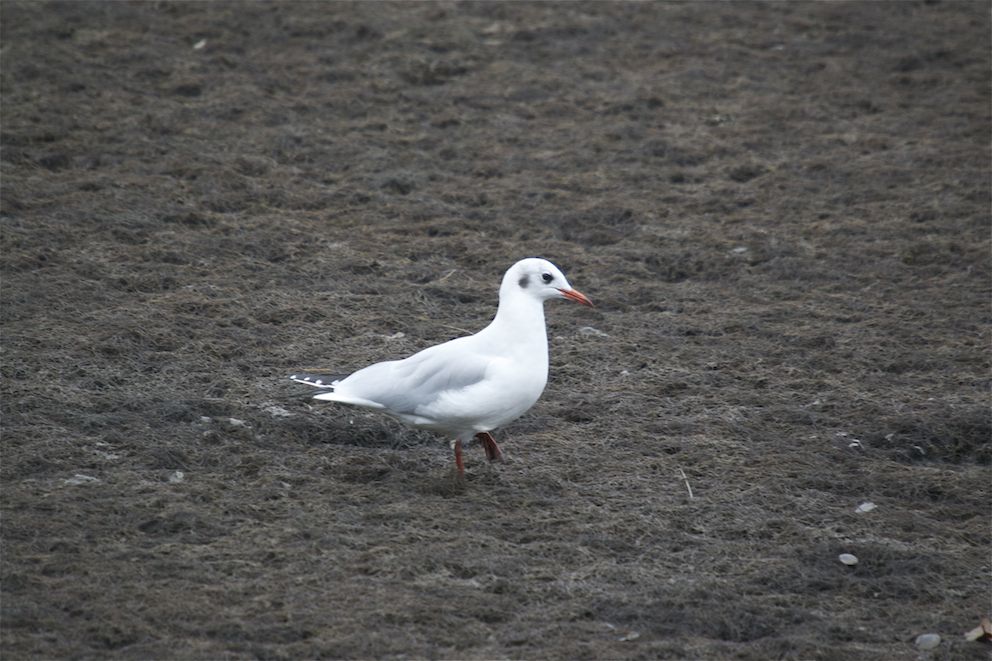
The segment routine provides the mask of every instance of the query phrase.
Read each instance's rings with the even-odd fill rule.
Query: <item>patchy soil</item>
[[[990,648],[961,638],[990,608],[990,26],[988,2],[701,4],[635,3],[22,3],[2,3],[2,651],[4,659],[601,658],[913,659],[916,635],[935,631],[945,639],[927,659],[986,659]],[[598,307],[548,304],[553,376],[534,410],[496,435],[509,460],[489,467],[479,447],[470,448],[466,484],[455,483],[446,442],[360,410],[314,404],[284,376],[303,367],[346,371],[480,329],[493,315],[499,278],[513,261],[534,254],[555,260]]]

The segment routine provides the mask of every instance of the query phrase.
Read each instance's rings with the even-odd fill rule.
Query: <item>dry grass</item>
[[[731,9],[668,4],[456,5],[66,4],[4,3],[2,214],[3,424],[2,649],[9,658],[906,658],[918,633],[937,631],[945,640],[931,658],[986,658],[987,648],[960,638],[988,610],[989,400],[989,23],[981,4],[734,5]],[[453,481],[447,444],[370,413],[313,404],[283,376],[306,366],[346,371],[476,330],[490,320],[499,276],[513,260],[537,253],[555,260],[598,307],[548,306],[552,378],[539,406],[497,435],[508,461],[489,467],[480,448],[467,449],[468,482]],[[861,559],[853,568],[836,561],[844,551]]]

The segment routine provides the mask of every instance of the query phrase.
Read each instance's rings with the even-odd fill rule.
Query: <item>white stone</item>
[[[272,404],[263,408],[264,411],[275,417],[292,417],[292,413],[286,409],[280,406]]]

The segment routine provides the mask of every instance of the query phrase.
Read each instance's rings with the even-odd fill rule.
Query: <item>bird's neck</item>
[[[547,340],[543,302],[531,298],[515,297],[501,300],[495,317],[487,329],[495,337],[508,338],[515,344],[523,344],[528,342],[539,343],[546,348]]]

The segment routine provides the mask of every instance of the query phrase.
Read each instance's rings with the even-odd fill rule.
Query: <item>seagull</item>
[[[489,461],[502,460],[502,453],[490,432],[518,418],[537,402],[547,383],[549,364],[548,344],[543,305],[547,299],[566,299],[592,307],[588,298],[570,285],[563,273],[551,262],[541,258],[528,258],[517,262],[506,271],[500,286],[498,309],[491,323],[476,334],[460,337],[425,349],[404,359],[375,363],[342,378],[306,373],[292,374],[290,380],[321,389],[314,399],[341,403],[380,411],[414,427],[440,433],[450,438],[458,476],[464,477],[462,445],[479,439]]]

